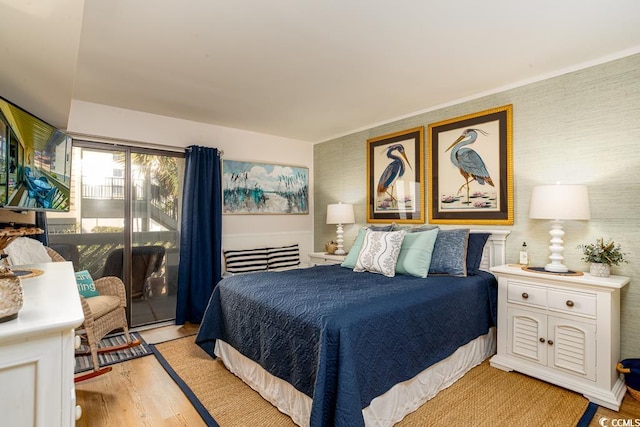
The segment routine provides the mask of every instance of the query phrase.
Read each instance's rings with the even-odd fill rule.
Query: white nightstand
[[[617,411],[626,391],[623,380],[615,367],[620,357],[620,289],[629,283],[629,278],[620,276],[594,277],[587,273],[575,276],[526,271],[520,265],[504,265],[490,269],[498,277],[498,297],[497,354],[490,360],[492,366],[508,371],[514,370],[581,393],[592,402]]]
[[[347,255],[341,255],[329,254],[322,252],[313,252],[309,253],[310,263],[313,265],[320,265],[341,264],[345,259]]]

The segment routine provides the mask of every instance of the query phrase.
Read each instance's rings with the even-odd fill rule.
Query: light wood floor
[[[184,394],[168,375],[153,355],[113,365],[111,372],[102,376],[76,384],[77,404],[81,405],[83,413],[81,418],[76,422],[76,427],[89,427],[186,426],[193,427],[206,426],[203,421]],[[619,413],[600,407],[589,426],[613,425],[612,420],[625,420],[626,424],[617,421],[617,425],[640,425],[640,403],[627,393]],[[156,343],[197,333],[197,325],[167,326],[139,332],[148,343]],[[603,425],[599,423],[600,418],[607,418]]]
[[[76,399],[82,410],[82,416],[76,423],[76,427],[135,427],[140,426],[161,427],[184,426],[197,427],[206,425],[186,397],[153,355],[114,364],[112,372],[76,384]],[[168,326],[139,332],[148,343],[156,343],[197,333],[197,326],[186,325],[184,326]]]

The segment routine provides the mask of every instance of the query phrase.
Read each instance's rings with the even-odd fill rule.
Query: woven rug
[[[461,379],[406,417],[396,426],[450,426],[454,425],[479,426],[504,426],[508,425],[529,426],[575,426],[579,423],[586,425],[593,415],[589,402],[581,395],[514,372],[509,373],[493,368],[486,361],[473,369]],[[281,413],[258,394],[225,368],[219,360],[214,360],[194,343],[195,337],[186,337],[151,346],[156,357],[187,395],[209,426],[218,423],[221,427],[268,426],[296,426],[289,417]],[[586,419],[581,419],[586,412]]]
[[[106,353],[99,353],[98,356],[99,363],[101,367],[112,365],[117,363],[151,354],[149,346],[139,334],[135,332],[130,332],[132,340],[139,339],[142,341],[140,345],[130,348]],[[125,344],[126,340],[124,334],[119,334],[109,335],[102,339],[98,345],[99,348],[108,347],[118,345]],[[75,374],[93,369],[90,353],[86,355],[79,355],[75,357],[76,361]],[[84,343],[78,348],[77,352],[89,351],[89,347]]]

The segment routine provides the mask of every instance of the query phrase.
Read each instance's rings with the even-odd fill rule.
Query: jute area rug
[[[429,401],[396,425],[401,427],[416,426],[576,426],[588,405],[588,400],[578,394],[514,372],[509,373],[493,368],[486,361],[470,371],[461,379]],[[296,426],[289,417],[280,412],[257,393],[227,370],[219,360],[214,360],[194,343],[195,337],[191,336],[155,345],[156,349],[219,425],[223,427],[267,426]]]

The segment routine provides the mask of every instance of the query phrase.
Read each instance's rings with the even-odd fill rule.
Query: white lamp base
[[[569,268],[561,262],[565,259],[561,254],[564,250],[562,237],[565,235],[563,229],[561,220],[555,220],[551,222],[551,229],[549,233],[551,236],[550,244],[549,248],[551,252],[549,259],[552,261],[544,267],[546,271],[560,273],[569,272]]]
[[[337,238],[336,242],[337,244],[337,248],[334,254],[338,255],[342,255],[346,254],[343,247],[343,241],[344,243],[343,236],[343,225],[338,223],[337,228]]]

